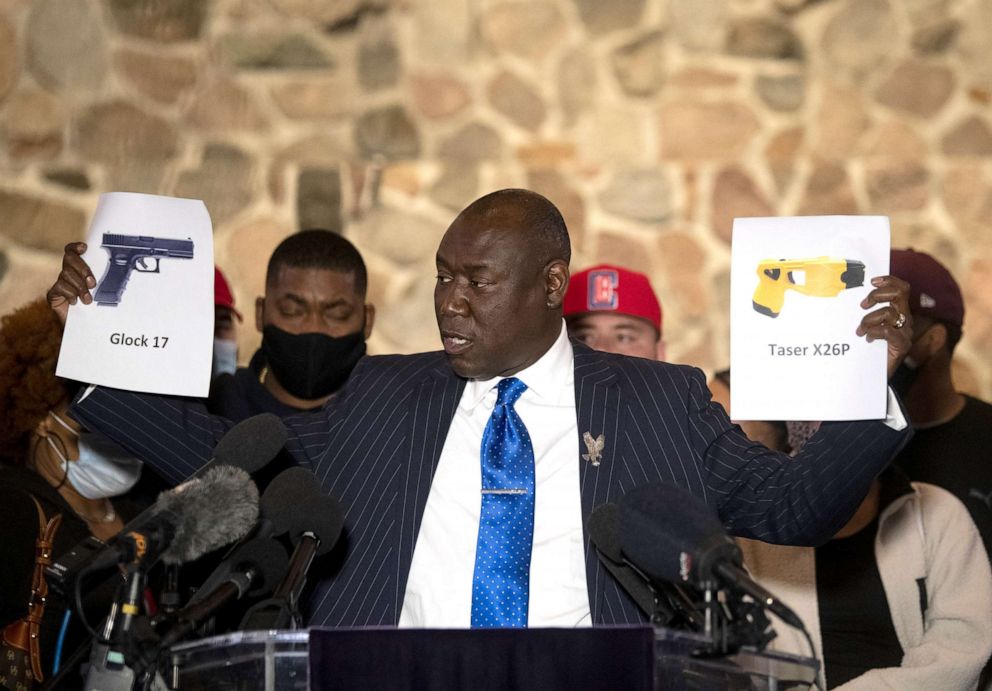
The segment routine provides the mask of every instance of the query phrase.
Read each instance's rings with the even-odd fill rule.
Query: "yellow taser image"
[[[757,270],[759,282],[753,296],[753,309],[761,314],[774,318],[778,317],[782,310],[786,291],[793,290],[805,295],[817,297],[834,297],[846,289],[864,286],[865,264],[857,260],[821,256],[807,259],[767,259],[759,262]]]

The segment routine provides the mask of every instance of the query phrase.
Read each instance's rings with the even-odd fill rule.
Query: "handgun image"
[[[823,256],[809,259],[779,260],[767,259],[760,262],[757,269],[759,282],[753,296],[753,309],[761,314],[775,318],[781,313],[786,290],[794,290],[805,295],[817,297],[834,297],[846,289],[863,286],[866,266],[861,261]],[[799,271],[804,275],[797,281]]]
[[[147,273],[160,273],[159,263],[161,258],[193,259],[194,247],[192,240],[163,239],[149,236],[139,236],[104,233],[101,247],[108,251],[110,258],[107,268],[96,289],[94,297],[97,305],[116,306],[121,300],[123,293],[132,271]],[[154,266],[149,265],[154,260]]]

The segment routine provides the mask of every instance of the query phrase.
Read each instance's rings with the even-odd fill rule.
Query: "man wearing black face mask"
[[[954,387],[951,370],[952,354],[962,334],[964,305],[960,288],[947,269],[928,254],[911,250],[893,250],[891,254],[891,274],[910,283],[910,306],[913,318],[913,342],[904,362],[892,377],[892,386],[901,395],[916,433],[894,462],[912,479],[943,487],[955,495],[965,504],[982,536],[987,552],[992,556],[992,466],[988,452],[992,445],[992,405],[970,396],[959,393]]]
[[[333,232],[315,229],[302,231],[289,237],[278,246],[270,258],[267,270],[265,295],[256,299],[256,326],[263,336],[261,347],[252,358],[248,367],[240,368],[232,375],[223,375],[214,380],[207,409],[236,422],[264,411],[284,416],[320,407],[343,385],[354,366],[365,353],[365,341],[371,333],[375,313],[373,305],[365,303],[367,276],[365,265],[358,251],[347,239]]]

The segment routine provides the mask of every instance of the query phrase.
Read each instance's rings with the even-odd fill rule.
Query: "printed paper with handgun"
[[[871,289],[870,278],[888,274],[889,226],[886,217],[830,216],[820,217],[740,218],[734,223],[731,276],[731,417],[742,420],[829,420],[882,418],[886,410],[885,347],[883,342],[869,344],[854,333],[864,313],[859,303]],[[788,395],[782,395],[782,382],[787,382]]]
[[[213,342],[213,245],[210,218],[202,201],[132,193],[109,193],[101,196],[86,238],[88,246],[84,257],[96,280],[92,305],[76,304],[69,309],[57,370],[58,376],[129,390],[188,396],[204,396],[208,394]]]

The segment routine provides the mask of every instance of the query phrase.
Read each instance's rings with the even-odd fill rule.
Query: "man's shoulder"
[[[444,351],[432,351],[413,354],[391,354],[369,355],[365,357],[360,361],[363,366],[373,368],[416,367],[446,365],[447,363]]]
[[[585,367],[602,367],[613,368],[619,373],[635,381],[641,378],[648,377],[665,382],[687,385],[691,379],[706,381],[701,370],[693,366],[593,350],[581,343],[573,344],[577,369]]]
[[[360,360],[353,373],[351,378],[374,378],[383,376],[398,377],[403,380],[417,379],[426,376],[435,376],[446,378],[456,376],[451,368],[443,351],[435,351],[425,353],[407,354],[367,355]]]

